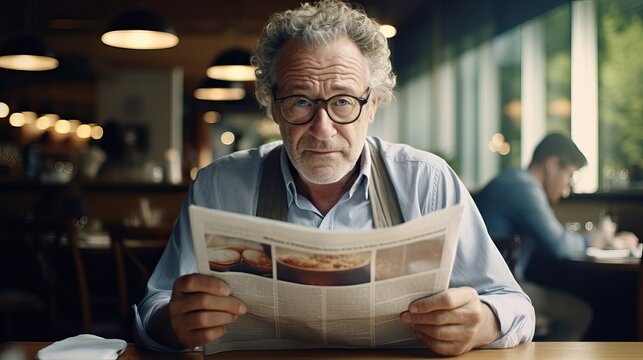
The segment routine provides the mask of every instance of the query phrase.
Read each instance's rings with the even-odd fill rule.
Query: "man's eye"
[[[309,106],[311,102],[309,99],[305,98],[293,98],[291,102],[291,106],[298,107],[304,107]]]
[[[339,107],[351,105],[351,99],[346,97],[335,98],[332,104],[334,106],[339,106]]]

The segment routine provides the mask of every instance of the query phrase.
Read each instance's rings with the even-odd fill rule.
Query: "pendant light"
[[[255,67],[250,64],[250,53],[242,49],[235,48],[224,52],[213,61],[207,71],[208,78],[231,81],[255,81]]]
[[[246,94],[245,90],[240,82],[234,82],[207,78],[202,81],[194,92],[194,97],[200,100],[219,101],[225,101],[240,100],[244,98]]]
[[[101,41],[107,45],[120,48],[145,50],[170,48],[178,45],[179,39],[174,30],[158,15],[148,10],[141,8],[135,8],[124,11],[114,18],[101,38]]]
[[[0,49],[0,67],[6,69],[28,71],[43,71],[55,69],[59,66],[59,61],[55,58],[53,53],[47,48],[42,38],[33,35],[32,18],[33,0],[23,0],[24,12],[24,19],[22,33],[9,38]]]
[[[47,49],[43,40],[34,36],[26,34],[22,34],[9,38],[0,50],[0,67],[13,70],[32,71],[43,71],[58,68],[59,62],[54,56],[52,52]]]
[[[394,37],[397,33],[397,29],[393,25],[387,24],[384,24],[380,25],[380,31],[387,39],[390,38]]]

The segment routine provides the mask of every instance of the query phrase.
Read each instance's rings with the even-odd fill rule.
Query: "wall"
[[[590,221],[596,224],[599,218],[602,213],[614,216],[618,226],[618,231],[630,231],[637,235],[640,240],[643,240],[643,223],[642,219],[643,209],[643,193],[631,192],[624,192],[620,193],[575,194],[553,207],[558,218],[563,224],[571,221],[575,221],[584,223]]]
[[[169,148],[175,149],[181,154],[182,149],[183,71],[179,68],[168,70],[122,70],[102,74],[98,82],[98,100],[97,111],[98,119],[103,122],[113,119],[123,126],[134,126],[141,125],[148,129],[148,150],[145,155],[145,160],[154,162],[161,165],[165,162],[164,153]]]

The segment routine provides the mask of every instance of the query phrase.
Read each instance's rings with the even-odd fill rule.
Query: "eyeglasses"
[[[362,108],[369,100],[371,89],[368,88],[366,97],[364,98],[344,94],[336,95],[327,99],[311,99],[302,95],[293,95],[275,100],[276,105],[285,121],[294,125],[302,125],[311,121],[320,106],[325,109],[331,120],[339,124],[349,124],[355,122],[361,114]]]

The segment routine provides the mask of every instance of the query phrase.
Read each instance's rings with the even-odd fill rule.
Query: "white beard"
[[[339,181],[353,170],[361,154],[362,148],[360,147],[353,155],[352,150],[347,143],[320,142],[315,140],[304,140],[298,146],[303,148],[330,149],[339,151],[339,153],[334,153],[332,158],[310,159],[304,157],[304,151],[289,148],[287,141],[283,143],[293,165],[300,175],[308,182],[319,185],[325,185],[335,183]]]

